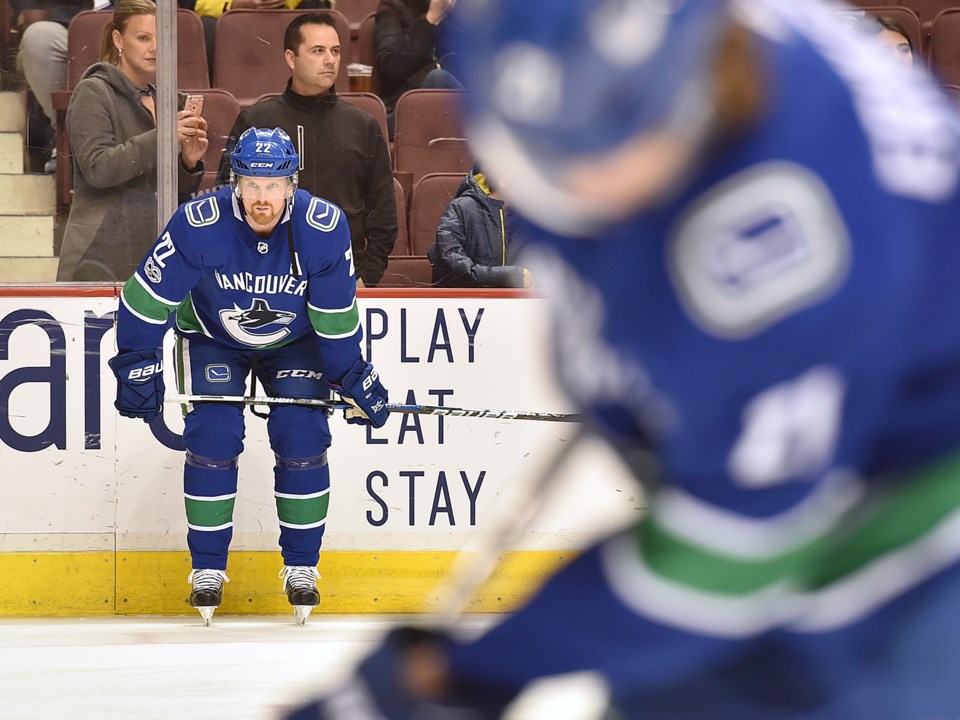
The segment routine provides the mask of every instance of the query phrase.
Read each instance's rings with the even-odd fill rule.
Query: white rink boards
[[[106,362],[113,353],[116,288],[55,286],[36,288],[0,287],[0,461],[5,469],[0,485],[0,573],[15,580],[0,587],[0,617],[183,613],[188,562],[181,482],[182,452],[177,446],[183,423],[177,406],[168,406],[160,428],[118,417],[112,407],[115,386]],[[468,537],[484,533],[498,509],[511,503],[510,496],[573,432],[567,423],[393,415],[383,429],[366,431],[335,416],[331,421],[334,443],[329,452],[332,484],[330,509],[321,565],[326,612],[414,612],[429,608],[435,587]],[[569,412],[564,399],[551,384],[545,338],[546,315],[543,301],[517,292],[409,291],[363,290],[359,300],[366,337],[362,349],[381,374],[393,402],[546,412]],[[510,551],[507,565],[472,607],[479,612],[500,611],[519,601],[543,572],[563,562],[598,533],[621,525],[643,510],[643,496],[609,452],[595,444],[577,454],[562,480],[565,494],[535,521]],[[246,449],[242,457],[225,612],[261,614],[285,611],[278,589],[277,523],[272,488],[273,455],[267,443],[265,423],[247,413]],[[52,598],[41,592],[52,581],[67,584],[71,591]]]

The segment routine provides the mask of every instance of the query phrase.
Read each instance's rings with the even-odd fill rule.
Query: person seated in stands
[[[51,124],[51,138],[56,135],[56,113],[53,107],[52,92],[66,89],[68,71],[67,63],[68,26],[73,17],[83,10],[106,9],[110,4],[109,0],[64,0],[53,4],[40,2],[12,3],[18,12],[33,10],[44,11],[46,19],[31,22],[24,30],[20,39],[17,63],[42,111]],[[52,173],[56,171],[55,149],[44,167],[45,172]]]
[[[376,63],[380,78],[380,94],[387,109],[389,134],[393,138],[394,128],[393,120],[395,105],[402,94],[413,88],[458,89],[463,86],[449,71],[442,69],[437,52],[437,36],[442,22],[454,5],[454,0],[380,0],[376,13],[374,36]]]
[[[464,179],[440,220],[435,242],[427,253],[433,269],[433,285],[439,287],[487,287],[516,288],[533,286],[530,271],[517,263],[520,248],[513,238],[514,218],[494,181],[477,164]]]
[[[158,143],[154,79],[156,75],[156,7],[152,0],[117,0],[111,20],[105,25],[101,48],[101,61],[90,67],[73,92],[65,119],[74,155],[74,192],[60,255],[57,280],[121,281],[133,274],[144,254],[156,239]],[[201,159],[208,145],[206,120],[192,110],[180,110],[177,115],[177,136],[181,147],[177,164],[180,196],[194,192],[202,181],[204,166]]]
[[[891,18],[882,16],[876,18],[877,27],[876,36],[881,43],[889,47],[897,60],[902,64],[910,66],[914,64],[914,50],[912,41],[904,27],[898,22]]]

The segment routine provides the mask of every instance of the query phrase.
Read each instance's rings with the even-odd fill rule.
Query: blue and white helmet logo
[[[289,336],[291,331],[286,326],[293,322],[297,313],[272,309],[264,298],[254,298],[249,309],[240,309],[235,303],[233,309],[223,309],[219,311],[219,317],[222,325],[231,337],[244,344],[255,347],[262,347],[274,344]]]

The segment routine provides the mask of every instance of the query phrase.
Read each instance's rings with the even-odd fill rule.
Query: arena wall
[[[116,351],[113,324],[118,287],[9,286],[0,288],[0,578],[0,616],[55,616],[186,613],[189,569],[181,484],[182,455],[180,406],[167,405],[162,422],[153,426],[119,417],[112,407],[115,385],[106,361]],[[454,556],[469,537],[490,532],[491,520],[574,432],[572,424],[394,414],[383,429],[365,429],[332,417],[331,503],[320,566],[324,613],[415,612],[437,607],[438,583],[449,575]],[[360,297],[365,356],[378,368],[393,402],[566,413],[570,409],[550,381],[544,301],[514,292],[363,290]],[[478,593],[470,609],[485,612],[509,609],[529,594],[546,571],[566,561],[595,536],[630,521],[644,508],[640,491],[608,450],[592,441],[576,453],[543,503],[545,509],[505,554],[500,569]],[[289,612],[277,574],[281,566],[272,483],[273,456],[267,442],[264,421],[247,413],[229,576],[222,613]],[[167,367],[168,396],[174,387]]]

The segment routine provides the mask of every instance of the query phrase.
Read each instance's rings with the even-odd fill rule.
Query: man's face
[[[276,178],[239,176],[237,180],[237,186],[240,192],[240,198],[247,215],[247,221],[255,230],[275,225],[280,219],[285,208],[286,201],[292,193],[292,184],[289,177]]]
[[[321,24],[306,24],[300,28],[301,42],[296,53],[289,50],[285,50],[285,58],[292,75],[292,89],[299,94],[309,96],[327,93],[335,83],[339,73],[341,57],[341,48],[339,36],[332,26]]]

